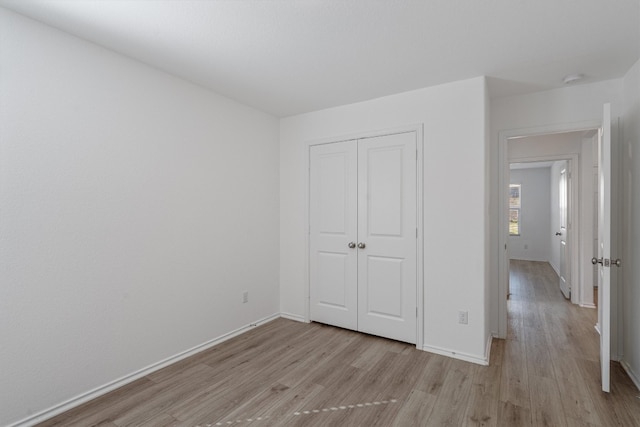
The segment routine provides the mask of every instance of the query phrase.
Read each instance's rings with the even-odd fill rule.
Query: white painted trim
[[[595,309],[598,307],[594,304],[590,303],[583,303],[579,304],[580,307],[585,308]]]
[[[638,390],[640,391],[640,376],[637,375],[626,361],[623,360],[619,362],[623,368]]]
[[[7,426],[8,427],[29,427],[63,413],[134,381],[170,365],[221,343],[242,334],[255,327],[270,322],[282,316],[279,312],[271,315],[237,329],[160,361],[79,395]]]
[[[558,277],[559,275],[560,277],[560,270],[559,266],[555,265],[554,261],[553,263],[552,261],[554,260],[550,260],[548,261],[547,261],[550,265]]]
[[[422,133],[423,123],[416,123],[403,126],[374,130],[365,130],[358,132],[342,135],[320,138],[312,140],[306,142],[307,146],[317,145],[341,142],[360,139],[384,136],[412,132],[414,131]]]
[[[310,202],[311,183],[310,178],[311,156],[311,151],[310,149],[313,144],[307,143],[305,154],[306,167],[304,170],[306,187],[305,196],[305,228],[304,233],[305,247],[304,268],[305,272],[304,276],[306,281],[306,286],[304,286],[304,322],[308,323],[311,322],[310,315],[310,284],[311,280],[310,273]]]
[[[418,229],[417,246],[417,266],[417,307],[418,311],[417,316],[417,326],[416,349],[422,349],[424,341],[424,215],[423,211],[424,203],[424,145],[425,143],[424,138],[423,123],[415,126],[416,132],[417,161],[416,176],[417,181],[416,192],[417,190],[416,198],[417,208],[416,212],[417,218],[416,224]]]
[[[486,357],[474,355],[466,353],[454,351],[449,349],[426,345],[424,345],[422,349],[425,351],[461,360],[485,366],[489,366],[489,362]]]
[[[485,359],[487,362],[487,366],[490,362],[491,348],[492,344],[493,336],[494,335],[490,334],[487,340],[485,351]]]
[[[305,316],[301,315],[283,312],[281,314],[280,312],[280,317],[290,320],[291,320],[304,323],[310,323],[309,321],[305,319]]]
[[[416,333],[416,349],[422,349],[424,340],[424,261],[423,257],[424,243],[424,228],[423,207],[424,203],[423,182],[424,145],[423,132],[424,123],[409,125],[379,130],[358,132],[353,134],[316,139],[306,142],[305,163],[306,161],[305,176],[306,187],[305,202],[305,248],[306,252],[305,263],[305,276],[307,281],[304,292],[305,304],[304,322],[310,322],[310,271],[309,267],[310,259],[310,244],[309,240],[310,234],[310,150],[312,146],[390,135],[412,132],[416,133],[417,162],[416,175],[417,185],[416,190],[417,216],[416,220],[418,231],[416,259],[417,276],[416,293],[418,313],[416,319],[417,324]]]
[[[501,132],[499,133],[498,162],[498,187],[497,191],[498,197],[498,245],[497,249],[498,259],[498,301],[495,302],[498,312],[498,327],[497,336],[505,340],[507,336],[507,304],[509,277],[509,259],[508,242],[509,236],[507,227],[505,221],[508,216],[508,206],[507,199],[509,179],[509,162],[507,148],[508,134]]]
[[[498,338],[506,338],[507,330],[507,307],[506,297],[508,289],[509,265],[507,222],[508,214],[507,198],[509,170],[508,145],[508,139],[516,137],[532,136],[556,133],[579,131],[600,128],[603,124],[599,121],[583,121],[585,122],[565,123],[525,128],[503,130],[499,131],[498,150],[498,205],[499,209],[498,216],[498,245],[497,249],[498,259],[498,298],[497,305],[499,318],[498,323]]]

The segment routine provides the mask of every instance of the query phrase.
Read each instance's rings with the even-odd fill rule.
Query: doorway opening
[[[571,154],[560,160],[557,155],[543,161],[511,161],[509,168],[509,229],[508,244],[510,265],[515,260],[547,264],[557,277],[556,288],[566,299],[583,306],[593,306],[592,294],[585,286],[585,290],[589,295],[581,296],[578,288],[572,291],[572,287],[577,286],[581,277],[580,266],[574,259],[578,253],[579,236],[573,236],[578,230],[578,218],[582,218],[585,223],[582,227],[589,228],[587,223],[593,219],[593,211],[587,215],[579,212],[579,187],[576,154]],[[568,141],[575,140],[579,149],[582,145],[582,134],[563,135],[559,138]],[[586,282],[593,282],[587,271],[583,276]],[[591,195],[591,187],[582,189]],[[517,143],[528,143],[525,138]],[[588,235],[581,234],[583,238],[590,239]],[[555,140],[559,136],[549,136]],[[508,294],[512,293],[509,287]]]
[[[516,209],[512,196],[507,200],[510,218],[510,229],[507,241],[508,260],[516,259],[549,263],[558,277],[558,288],[566,298],[575,304],[586,307],[595,307],[593,296],[594,272],[593,265],[586,262],[592,253],[597,222],[595,196],[597,187],[593,178],[597,170],[597,129],[583,130],[507,138],[506,146],[509,168],[507,172],[509,185],[518,188],[520,192],[520,206]],[[515,211],[520,217],[517,235],[511,229]]]
[[[567,271],[565,278],[567,283],[565,297],[569,297],[571,302],[581,306],[595,308],[595,301],[593,297],[594,269],[590,262],[593,252],[596,219],[594,209],[596,205],[594,173],[597,169],[597,150],[598,130],[601,124],[597,122],[580,123],[501,132],[500,137],[499,153],[502,166],[499,171],[499,184],[501,189],[499,229],[500,241],[499,267],[498,336],[507,337],[507,297],[509,293],[509,261],[513,252],[519,259],[548,262],[553,266],[552,270],[560,273],[561,241],[567,249],[565,256]],[[532,195],[529,184],[520,187],[522,205],[519,213],[522,217],[520,236],[509,235],[510,202],[507,190],[511,182],[511,168],[513,164],[514,174],[523,174],[522,170],[539,169],[537,174],[546,176],[548,188],[547,195],[537,197],[548,197],[546,221],[539,221],[532,230],[526,219],[532,215],[527,210],[527,203],[531,206],[532,200],[526,198]],[[567,186],[566,229],[561,229],[560,208],[560,175],[564,168]],[[551,204],[552,196],[557,207],[552,228]],[[553,167],[555,173],[552,184],[551,171]],[[534,206],[541,207],[533,200]]]

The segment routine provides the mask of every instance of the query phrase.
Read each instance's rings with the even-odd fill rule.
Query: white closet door
[[[310,319],[316,321],[350,329],[357,330],[357,249],[355,245],[357,238],[357,141],[351,141],[314,146],[310,150]]]
[[[360,139],[358,147],[358,330],[364,332],[411,343],[416,343],[416,286],[417,282],[416,263],[417,250],[416,161],[416,132]]]

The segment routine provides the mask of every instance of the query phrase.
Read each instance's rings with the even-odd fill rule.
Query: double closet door
[[[411,343],[416,343],[417,299],[417,261],[416,132],[400,133],[312,146],[310,152],[310,320]]]

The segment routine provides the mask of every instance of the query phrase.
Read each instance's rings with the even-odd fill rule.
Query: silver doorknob
[[[348,245],[348,247],[352,249],[356,247],[356,246],[355,242],[349,242]]]
[[[365,243],[361,242],[357,244],[358,248],[363,249],[366,247]]]
[[[611,263],[611,264],[616,266],[619,267],[621,266],[621,261],[622,260],[618,259],[613,260],[612,258]]]
[[[594,265],[599,264],[603,264],[603,258],[599,258],[593,257],[591,260],[592,264]]]

